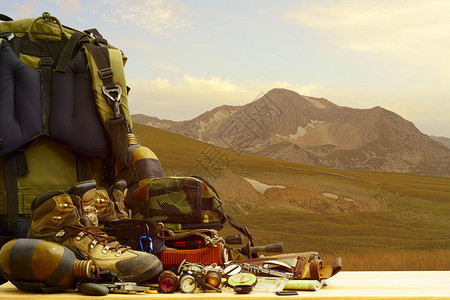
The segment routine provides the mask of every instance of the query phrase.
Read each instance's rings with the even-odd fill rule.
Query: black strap
[[[49,136],[50,136],[50,130],[49,126],[50,116],[50,112],[51,90],[51,85],[53,58],[51,57],[42,57],[40,61],[40,66],[42,70],[42,111],[42,116],[43,134]]]
[[[106,47],[108,44],[107,40],[104,38],[103,37],[100,33],[96,28],[91,28],[93,29],[88,29],[84,31],[86,33],[92,35],[95,39],[95,43],[100,46],[102,47]]]
[[[74,264],[75,255],[72,251],[66,248],[65,249],[62,256],[60,261],[56,268],[53,271],[53,272],[44,279],[46,284],[50,286],[56,286],[61,280],[63,278],[72,272],[72,268]]]
[[[56,293],[65,291],[66,289],[73,288],[73,286],[72,285],[68,285],[48,286],[43,283],[44,282],[34,281],[12,280],[10,280],[12,284],[18,288],[21,291],[32,293]]]
[[[203,198],[203,196],[201,200],[202,202],[202,206],[201,204],[202,210],[213,210],[214,208],[214,198]]]
[[[7,218],[8,230],[8,235],[13,236],[14,232],[15,222],[19,217],[18,198],[18,192],[17,169],[18,171],[15,154],[11,153],[5,157],[5,167],[4,171],[5,185],[7,193],[6,195],[7,201],[7,208],[8,214]]]
[[[103,160],[103,172],[102,177],[101,179],[105,186],[109,186],[113,184],[114,180],[115,169],[114,166],[114,160],[111,148],[108,148],[108,152]]]
[[[75,157],[76,161],[77,171],[77,178],[78,182],[89,180],[93,178],[92,176],[91,163],[90,158],[86,156],[74,152]]]
[[[44,41],[47,47],[51,54],[51,56],[55,61],[59,60],[62,50],[61,50],[59,45],[53,40],[48,39],[44,39]]]
[[[6,15],[2,14],[0,14],[0,20],[3,21],[13,21],[13,19]]]
[[[40,57],[52,57],[57,62],[62,51],[65,47],[68,42],[67,37],[64,35],[61,36],[61,40],[53,40],[49,39],[39,40],[31,40],[29,35],[27,33],[22,37],[16,37],[10,41],[20,40],[20,46],[19,53]]]
[[[81,43],[88,43],[89,39],[83,33],[79,32],[74,32],[66,45],[63,49],[59,58],[58,63],[56,67],[56,71],[63,72],[65,72],[68,66],[73,54],[76,47],[78,45]]]
[[[127,166],[127,159],[128,141],[127,137],[128,129],[128,124],[124,115],[119,117],[112,117],[107,120],[108,132],[109,138],[110,138],[114,161],[115,161],[118,171],[121,172]]]
[[[230,215],[226,214],[222,211],[218,209],[214,209],[214,211],[218,213],[220,215],[234,228],[240,232],[247,237],[250,243],[250,246],[254,247],[253,241],[253,237],[251,233],[248,228],[241,225],[240,224],[235,218]]]
[[[116,114],[114,103],[111,103],[105,94],[105,98],[112,107],[115,114],[107,119],[107,131],[110,139],[113,157],[119,172],[128,166],[127,159],[127,154],[128,142],[127,135],[130,131],[126,117],[124,116],[122,107],[119,104],[120,115]],[[99,70],[99,75],[102,80],[105,90],[115,90],[116,85],[113,79],[113,72],[110,65],[109,54],[107,43],[96,30],[95,30],[98,35],[95,35],[98,46],[91,43],[85,43],[86,49],[90,52]],[[119,100],[121,95],[115,95]]]
[[[91,35],[95,37],[103,37],[100,33],[96,28],[90,28],[92,29],[88,29],[84,30],[84,32]]]
[[[18,58],[20,56],[20,52],[21,38],[19,38],[13,34],[9,33],[5,32],[7,33],[2,33],[0,36],[0,38],[4,38],[3,39],[2,43],[7,42],[8,42],[11,48]]]
[[[99,46],[90,43],[86,43],[85,46],[91,54],[94,59],[97,66],[99,70],[99,74],[106,89],[112,89],[116,86],[113,80],[113,72],[110,66],[109,53],[107,48]]]
[[[20,274],[21,279],[27,281],[35,281],[36,279],[34,272],[27,272],[27,270],[32,270],[32,263],[34,251],[38,243],[42,241],[38,239],[18,239],[13,245],[10,252],[9,259],[9,267],[11,271],[11,274]]]
[[[25,151],[19,149],[5,156],[4,182],[6,189],[7,213],[7,232],[9,236],[14,236],[15,224],[19,217],[19,207],[18,182],[17,177],[22,176],[29,173],[28,165],[26,160]]]
[[[17,149],[14,153],[16,161],[17,169],[17,176],[22,176],[29,173],[29,170],[27,162],[26,157],[24,150],[20,149]]]

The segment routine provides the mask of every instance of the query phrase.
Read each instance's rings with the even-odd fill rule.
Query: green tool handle
[[[316,280],[289,280],[284,288],[284,289],[299,290],[311,291],[315,291],[319,290],[322,286],[322,283]]]

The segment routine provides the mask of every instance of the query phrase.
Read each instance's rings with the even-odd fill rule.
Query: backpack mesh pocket
[[[202,218],[202,188],[201,183],[195,180],[187,178],[159,178],[151,181],[149,187],[149,214],[158,221],[187,223],[194,222],[201,222]]]

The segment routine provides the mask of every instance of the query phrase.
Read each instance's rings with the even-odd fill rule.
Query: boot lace
[[[97,244],[103,245],[102,253],[106,254],[108,251],[113,249],[116,253],[115,255],[118,257],[123,253],[131,248],[128,246],[120,244],[114,236],[108,236],[105,232],[99,231],[105,227],[103,226],[87,226],[79,227],[71,225],[67,225],[65,226],[68,230],[70,238],[74,238],[76,240],[80,240],[87,235],[94,239],[93,240],[87,250],[81,247],[76,243],[71,243],[74,247],[87,255],[94,263],[97,275],[96,280],[98,279],[100,273],[100,269],[97,264],[96,261],[90,252]]]
[[[80,240],[83,236],[87,235],[91,236],[94,240],[94,246],[98,244],[102,244],[104,248],[113,249],[117,252],[122,253],[132,248],[128,246],[120,244],[114,236],[108,236],[105,232],[99,231],[105,227],[103,225],[99,226],[87,226],[79,227],[71,225],[68,225],[64,227],[69,227],[71,232],[70,236],[78,236],[74,239]]]

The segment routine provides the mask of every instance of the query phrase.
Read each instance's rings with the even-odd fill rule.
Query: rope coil
[[[209,247],[217,247],[216,243],[225,243],[224,239],[218,235],[218,231],[214,229],[196,229],[185,232],[176,233],[170,229],[166,227],[163,223],[159,222],[157,224],[157,233],[158,237],[164,240],[173,240],[182,239],[194,235],[201,237],[204,241],[204,244]]]

